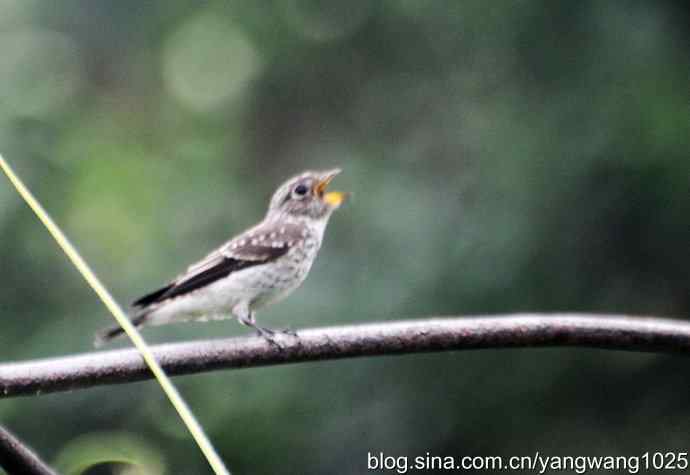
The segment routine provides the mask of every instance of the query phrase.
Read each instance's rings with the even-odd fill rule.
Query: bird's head
[[[308,171],[292,178],[281,185],[274,194],[270,203],[267,215],[270,218],[279,216],[318,221],[325,219],[346,200],[348,193],[327,190],[328,185],[335,176],[341,172],[340,168],[326,171]]]

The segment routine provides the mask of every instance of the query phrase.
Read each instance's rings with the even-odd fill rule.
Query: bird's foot
[[[293,337],[297,337],[297,333],[293,330],[289,328],[283,329],[273,329],[259,325],[254,318],[239,318],[239,322],[254,329],[258,336],[262,338],[272,345],[276,346],[282,349],[282,345],[277,341],[276,337],[279,335],[288,335]]]
[[[287,327],[276,331],[278,331],[283,334],[294,337],[298,337],[299,336],[296,330],[291,329],[293,328]]]
[[[294,337],[298,337],[297,332],[289,327],[279,329],[275,329],[261,326],[257,325],[253,325],[253,327],[257,332],[258,335],[263,337],[270,336],[272,337],[278,334],[281,334]]]
[[[272,329],[267,327],[263,327],[256,325],[253,326],[257,334],[257,335],[273,346],[277,347],[279,349],[283,349],[282,345],[276,340],[276,331]]]
[[[254,327],[257,333],[257,335],[265,340],[270,344],[279,348],[279,349],[283,349],[283,345],[275,338],[279,335],[283,335],[295,337],[298,337],[297,332],[289,328],[283,329],[274,329],[260,326],[256,325]]]

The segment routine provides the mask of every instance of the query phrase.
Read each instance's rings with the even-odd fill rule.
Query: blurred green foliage
[[[1,0],[0,5],[0,148],[122,303],[138,297],[262,216],[272,189],[285,178],[306,168],[343,167],[337,187],[355,192],[353,201],[333,218],[320,258],[303,288],[288,300],[258,316],[268,324],[300,327],[439,315],[556,310],[618,312],[688,317],[690,305],[690,3],[679,1],[385,1],[285,0],[188,2],[168,1]],[[686,449],[690,434],[686,358],[578,349],[486,351],[355,360],[215,373],[176,380],[229,466],[238,473],[365,474],[366,452],[412,455],[583,454],[634,455],[645,450]],[[143,383],[0,402],[0,419],[49,459],[77,465],[106,456],[96,446],[142,446],[122,456],[170,474],[208,473],[207,466],[156,384]],[[93,331],[110,323],[109,316],[6,182],[0,185],[2,358],[6,361],[90,351]],[[232,321],[146,330],[148,340],[155,342],[247,333]]]

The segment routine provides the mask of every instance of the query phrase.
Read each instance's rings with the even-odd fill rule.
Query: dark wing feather
[[[227,276],[233,272],[264,263],[267,261],[246,261],[229,258],[225,258],[215,265],[189,277],[179,282],[172,284],[153,293],[154,298],[148,300],[144,305],[148,305],[156,303],[188,293],[212,283]]]
[[[227,258],[222,260],[217,264],[197,274],[191,275],[186,279],[176,283],[172,283],[153,292],[139,299],[133,303],[133,306],[144,307],[178,296],[185,294],[209,284],[228,275],[232,272],[249,266],[253,264],[260,264],[260,262],[254,262],[240,261],[233,259]]]
[[[164,287],[163,287],[143,296],[137,300],[132,303],[132,306],[139,307],[144,307],[156,302],[160,300],[161,296],[171,289],[175,284],[170,284]]]
[[[284,255],[299,238],[299,229],[294,229],[290,226],[280,234],[281,238],[270,240],[265,237],[275,235],[272,228],[256,228],[234,239],[189,268],[186,272],[169,284],[136,300],[132,305],[142,308],[185,294],[206,286],[233,273],[246,268],[267,263]],[[257,236],[263,236],[259,243],[253,238]]]

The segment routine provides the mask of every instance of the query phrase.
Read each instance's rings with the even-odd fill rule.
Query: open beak
[[[328,172],[324,173],[323,178],[315,185],[314,190],[317,196],[321,198],[323,202],[334,208],[338,207],[348,198],[348,193],[336,191],[326,192],[327,187],[334,177],[340,173],[341,169],[335,169]]]

